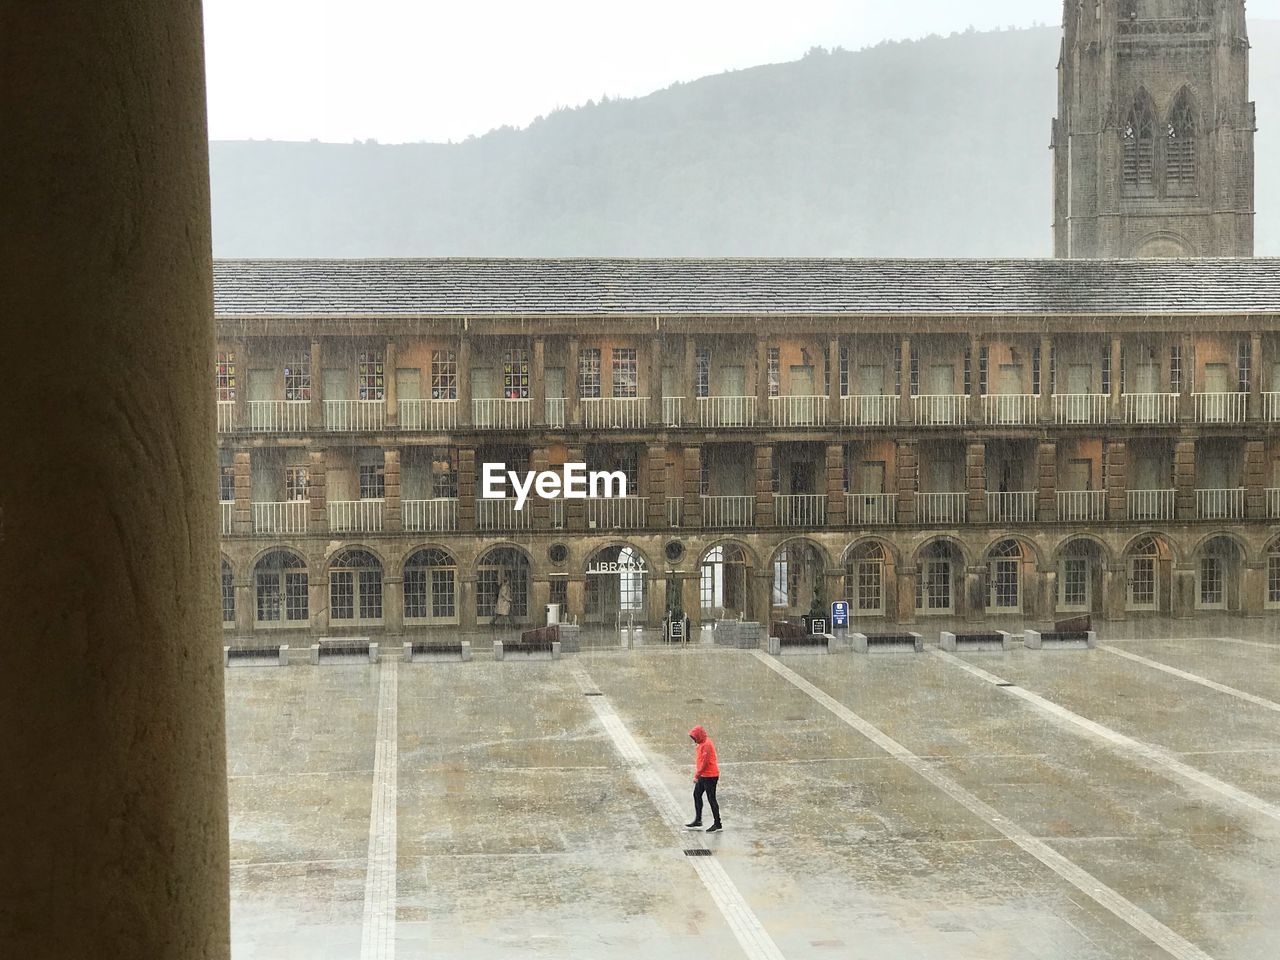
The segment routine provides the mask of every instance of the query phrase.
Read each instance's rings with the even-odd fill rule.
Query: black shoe
[[[717,822],[708,828],[706,832],[715,832],[722,831],[723,827],[721,823]]]
[[[698,828],[702,826],[702,822],[700,820],[696,820],[692,822],[685,825],[686,829]]]

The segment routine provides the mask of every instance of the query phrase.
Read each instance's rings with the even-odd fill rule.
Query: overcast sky
[[[1062,0],[769,0],[487,0],[464,3],[429,0],[205,0],[210,136],[215,139],[250,139],[405,142],[457,140],[506,124],[521,126],[559,106],[573,106],[601,96],[634,96],[724,70],[796,59],[812,46],[859,48],[881,41],[963,30],[1059,23]],[[1249,0],[1251,18],[1280,18],[1280,0]]]

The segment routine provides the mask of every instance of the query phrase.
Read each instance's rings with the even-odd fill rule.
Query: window
[[[431,497],[436,498],[458,498],[458,453],[455,447],[433,449],[431,465]]]
[[[1112,389],[1111,380],[1111,355],[1109,350],[1105,350],[1103,354],[1101,362],[1101,390],[1103,395],[1110,395]]]
[[[235,488],[234,465],[225,464],[220,466],[219,485],[219,493],[220,501],[225,502],[231,502],[235,500]]]
[[[528,399],[529,395],[530,375],[530,367],[527,350],[523,348],[512,348],[506,352],[504,363],[504,392],[503,396],[507,399]]]
[[[1249,340],[1242,340],[1238,343],[1237,356],[1237,387],[1239,392],[1246,393],[1250,391],[1251,367],[1251,345]]]
[[[1194,106],[1188,91],[1184,89],[1178,96],[1171,110],[1167,126],[1167,135],[1165,164],[1166,186],[1169,193],[1176,195],[1194,195],[1196,191],[1196,130]]]
[[[385,499],[385,466],[381,463],[376,464],[361,464],[358,468],[360,499]]]
[[[600,350],[596,348],[581,348],[579,355],[579,394],[582,399],[595,399],[601,397],[601,357]]]
[[[919,357],[913,347],[910,352],[910,371],[909,369],[910,381],[909,385],[911,397],[918,396],[920,392],[920,372]]]
[[[1151,537],[1147,537],[1135,547],[1130,556],[1128,564],[1128,607],[1134,610],[1157,610],[1159,600],[1158,579],[1159,548]]]
[[[710,480],[711,474],[709,462],[704,461],[700,464],[699,483],[700,496],[710,496]]]
[[[259,560],[254,575],[256,616],[257,622],[266,624],[284,621],[296,624],[305,624],[309,619],[308,600],[308,580],[304,562],[294,554],[284,551],[276,551]]]
[[[1154,138],[1155,120],[1144,92],[1131,109],[1121,128],[1122,154],[1122,183],[1127,192],[1147,192],[1152,188],[1154,177]]]
[[[964,352],[963,369],[963,391],[966,396],[971,395],[972,391],[972,351],[971,347],[966,347]]]
[[[1216,555],[1207,555],[1200,558],[1198,574],[1198,606],[1202,608],[1220,609],[1225,607],[1224,567],[1224,558]]]
[[[217,400],[222,401],[234,401],[236,397],[236,358],[234,352],[218,351],[215,369],[217,388]]]
[[[285,470],[285,500],[290,501],[308,500],[308,471],[306,467],[298,466],[287,466]]]
[[[710,397],[711,358],[709,350],[702,348],[697,348],[695,352],[695,396],[699,398]]]
[[[1056,346],[1051,343],[1049,355],[1049,363],[1050,393],[1057,393]]]
[[[884,587],[885,569],[884,550],[880,544],[872,543],[851,554],[845,569],[845,592],[851,598],[854,612],[861,615],[880,615],[884,613]]]
[[[1032,355],[1032,393],[1038,395],[1041,393],[1042,380],[1042,361],[1041,350],[1038,346],[1033,348]]]
[[[1090,608],[1090,565],[1087,556],[1065,557],[1060,563],[1059,578],[1059,610],[1066,612],[1084,612]]]
[[[850,360],[848,348],[842,347],[839,350],[838,362],[839,362],[838,374],[839,380],[839,394],[842,398],[850,395]]]
[[[456,355],[453,350],[437,350],[432,352],[431,367],[431,400],[457,400],[457,366]]]
[[[1181,348],[1178,344],[1170,347],[1170,392],[1177,393],[1181,391],[1182,385],[1182,363]]]
[[[294,362],[283,369],[285,393],[285,399],[291,401],[309,401],[311,397],[311,370],[310,357],[308,353],[304,353]]]
[[[901,378],[902,364],[902,348],[901,343],[895,343],[894,348],[894,396],[900,396],[902,388]]]
[[[384,399],[385,391],[385,373],[382,352],[368,350],[359,352],[357,370],[358,400],[379,401]]]
[[[638,378],[637,351],[633,348],[614,348],[612,356],[612,379],[613,397],[618,398],[633,398],[637,396],[638,390]]]
[[[549,602],[559,604],[563,615],[563,612],[567,606],[567,592],[568,580],[564,577],[555,577],[550,580],[549,585],[550,591],[549,598]]]
[[[1280,607],[1280,551],[1273,550],[1268,557],[1267,594],[1267,607]]]
[[[222,619],[224,624],[235,623],[235,600],[234,581],[230,565],[223,559],[221,566],[221,583]]]
[[[1020,585],[1022,558],[1021,548],[1015,540],[1005,540],[991,550],[989,565],[990,588],[989,595],[989,605],[994,612],[1020,612]]]
[[[986,395],[988,391],[989,351],[989,347],[985,346],[980,346],[979,351],[979,394]]]
[[[456,589],[457,581],[456,560],[443,550],[431,548],[416,552],[406,562],[404,573],[404,616],[407,621],[457,623]]]
[[[767,373],[768,397],[776,397],[780,395],[780,348],[770,346],[767,350]]]
[[[477,568],[476,595],[477,620],[488,621],[495,617],[509,617],[519,620],[526,619],[528,611],[529,564],[524,555],[511,548],[497,548],[482,557]]]
[[[330,620],[335,621],[375,622],[382,620],[382,570],[377,560],[365,550],[344,550],[334,559],[330,572]]]

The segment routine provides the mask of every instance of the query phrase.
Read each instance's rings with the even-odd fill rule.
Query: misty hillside
[[[554,113],[521,131],[504,129],[455,145],[396,145],[218,141],[211,145],[215,255],[256,256],[618,255],[1034,256],[1051,254],[1050,120],[1056,111],[1056,27],[886,44],[860,52],[813,53],[799,61],[712,76],[633,100],[612,101]],[[1252,97],[1258,101],[1257,253],[1280,253],[1280,21],[1252,23]]]

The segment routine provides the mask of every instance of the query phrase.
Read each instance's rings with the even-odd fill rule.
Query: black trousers
[[[715,825],[720,823],[720,814],[716,794],[718,777],[700,777],[696,782],[693,795],[695,812],[695,821],[702,821],[703,795],[706,795],[714,820]]]

